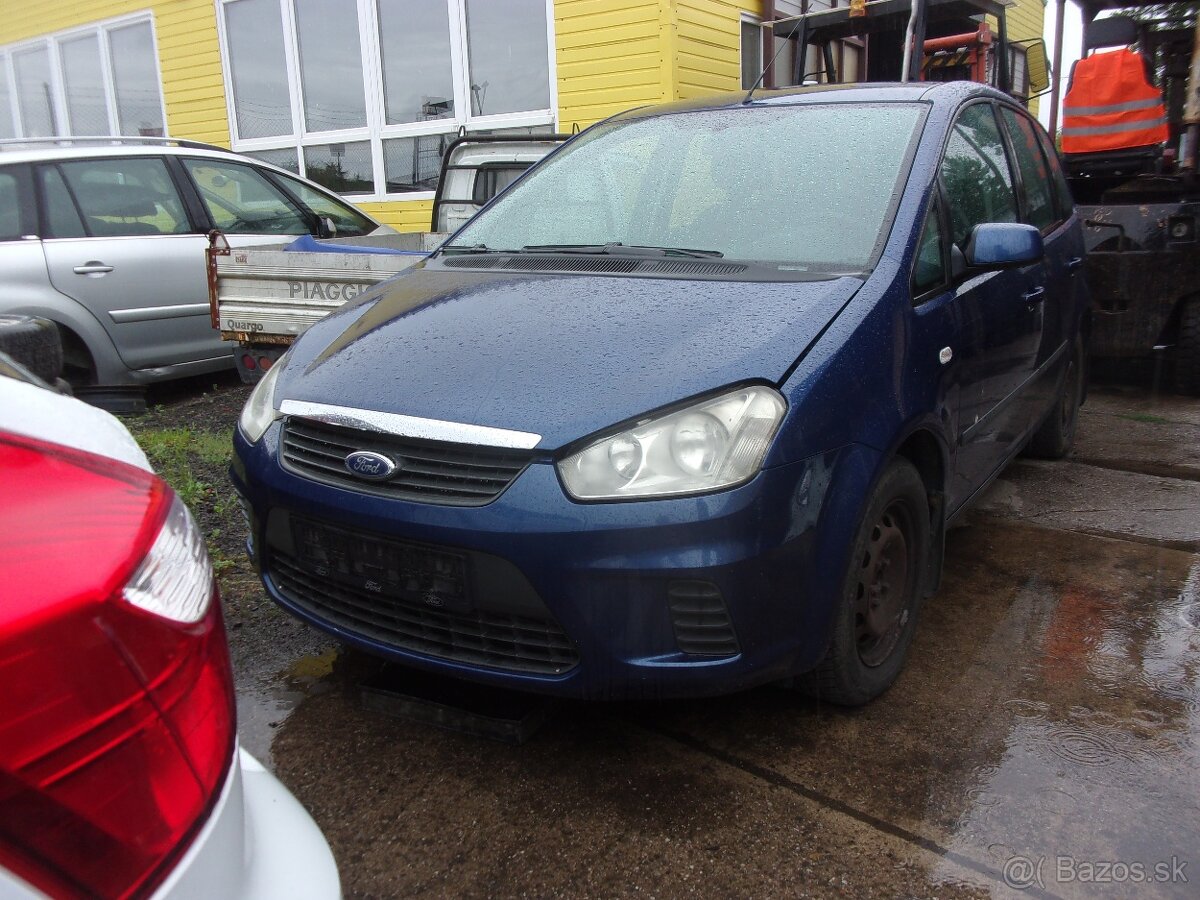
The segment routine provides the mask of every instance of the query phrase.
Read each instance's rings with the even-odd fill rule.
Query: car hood
[[[658,408],[735,383],[753,380],[777,383],[862,284],[852,276],[812,282],[759,283],[565,275],[519,275],[444,271],[420,266],[314,325],[295,345],[277,386],[275,400],[299,400],[541,434],[539,447],[551,449]]]

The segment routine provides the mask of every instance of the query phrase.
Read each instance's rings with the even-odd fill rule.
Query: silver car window
[[[99,159],[64,162],[59,167],[71,196],[83,217],[89,235],[105,237],[188,233],[191,228],[178,193],[162,158]]]
[[[310,220],[273,184],[261,173],[250,166],[216,160],[185,158],[183,162],[198,190],[215,226],[228,234],[305,234],[310,232]]]

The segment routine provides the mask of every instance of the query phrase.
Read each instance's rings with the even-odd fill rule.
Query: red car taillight
[[[233,683],[219,603],[202,539],[184,506],[160,479],[139,469],[87,453],[0,433],[0,736],[0,863],[50,895],[121,897],[150,893],[190,842],[220,792],[232,756],[235,731]]]

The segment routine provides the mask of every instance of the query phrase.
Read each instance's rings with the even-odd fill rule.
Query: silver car
[[[39,141],[0,141],[0,313],[34,315],[56,321],[62,334],[67,379],[83,392],[102,397],[106,388],[136,387],[161,380],[232,368],[232,352],[210,323],[205,260],[206,234],[215,227],[226,234],[232,247],[278,242],[284,235],[356,236],[390,230],[326,190],[287,171],[197,142],[148,138],[73,138]]]

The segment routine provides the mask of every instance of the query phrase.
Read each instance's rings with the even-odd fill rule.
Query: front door
[[[957,455],[950,508],[962,503],[1006,461],[1027,433],[1031,414],[1029,390],[1038,362],[1044,324],[1045,266],[1042,261],[1020,268],[964,274],[954,287],[959,326],[958,345],[954,351],[960,361],[957,419]],[[1017,222],[1019,217],[1013,176],[992,103],[978,102],[963,109],[953,127],[939,171],[946,200],[954,255],[962,261],[974,226],[988,222]]]

